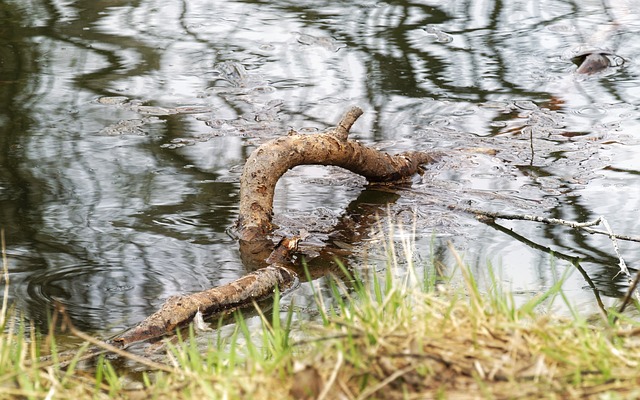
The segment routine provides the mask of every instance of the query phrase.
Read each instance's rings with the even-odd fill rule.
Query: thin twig
[[[619,314],[621,314],[629,303],[634,293],[635,293],[637,298],[637,294],[638,296],[636,289],[638,285],[640,282],[640,269],[636,274],[636,276],[626,293],[622,303],[618,311]],[[613,320],[614,324],[618,317],[616,315]]]
[[[616,234],[614,233],[610,235],[608,232],[600,230],[587,227],[582,227],[584,228],[579,228],[581,229],[588,233],[606,235],[619,240],[638,242],[640,242],[640,236],[632,236],[628,235]]]
[[[601,216],[594,220],[581,223],[573,221],[569,221],[561,219],[540,217],[535,215],[528,215],[512,214],[497,212],[492,212],[470,208],[454,206],[449,206],[450,209],[457,210],[473,214],[485,223],[490,223],[494,224],[495,219],[520,220],[539,222],[552,225],[561,225],[583,230],[589,233],[606,235],[611,239],[617,258],[618,256],[620,272],[624,274],[628,278],[629,287],[619,311],[621,313],[626,307],[632,296],[635,296],[638,301],[640,301],[640,294],[636,289],[640,280],[640,270],[633,283],[631,279],[631,274],[620,252],[617,240],[622,240],[640,242],[640,237],[635,236],[621,235],[614,233],[606,219]],[[605,226],[605,231],[591,228],[601,223]]]
[[[453,205],[448,207],[450,209],[473,214],[479,217],[494,219],[521,220],[545,223],[551,225],[560,225],[583,230],[588,233],[605,235],[615,239],[629,241],[640,242],[640,236],[633,236],[616,234],[612,232],[591,228],[593,226],[599,225],[604,220],[600,217],[592,221],[582,222],[569,221],[561,219],[541,217],[536,215],[516,214],[511,214],[499,212],[495,212],[463,207]]]
[[[448,207],[455,210],[462,211],[484,217],[496,219],[521,220],[524,220],[536,222],[540,222],[553,225],[563,225],[575,228],[581,228],[595,226],[601,222],[601,217],[594,220],[581,223],[573,221],[567,221],[562,219],[541,217],[536,215],[518,214],[513,214],[498,212],[494,212],[470,208],[454,206]]]
[[[624,260],[621,255],[616,239],[610,226],[605,218],[601,217],[603,224],[607,230],[612,241],[614,249],[619,260],[619,265],[621,272],[625,274],[628,280],[629,286],[623,302],[623,306],[620,307],[621,311],[622,312],[626,306],[626,304],[631,296],[635,295],[636,300],[640,301],[640,294],[635,289],[638,284],[638,280],[640,275],[637,274],[634,282],[632,282],[631,275],[627,266]]]
[[[613,246],[616,254],[619,260],[619,267],[621,272],[625,274],[629,280],[629,283],[631,283],[631,275],[624,260],[621,255],[619,249],[616,239],[612,230],[606,219],[604,217],[600,217],[612,241]]]
[[[599,310],[604,321],[608,321],[608,313],[604,304],[600,296],[599,290],[590,277],[580,264],[582,260],[581,257],[571,256],[539,244],[493,221],[485,223],[489,226],[538,251],[541,251],[551,255],[552,257],[564,260],[569,262],[579,271],[593,292]]]
[[[395,372],[378,384],[362,392],[358,398],[358,400],[364,399],[369,397],[386,386],[400,377],[417,368],[419,364],[414,364],[406,367]]]

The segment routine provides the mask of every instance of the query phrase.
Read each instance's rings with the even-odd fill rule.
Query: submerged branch
[[[272,265],[244,276],[228,284],[188,295],[170,297],[157,312],[148,317],[135,327],[112,340],[118,347],[125,347],[132,343],[150,339],[173,333],[176,329],[186,325],[191,322],[198,311],[206,316],[233,311],[241,307],[252,305],[254,301],[264,300],[272,295],[276,287],[282,292],[294,286],[297,281],[297,276],[287,268],[277,265]]]
[[[621,235],[614,233],[607,221],[602,215],[594,220],[581,223],[580,222],[522,214],[512,214],[497,212],[492,212],[465,207],[449,206],[450,209],[458,210],[473,214],[480,220],[486,223],[494,223],[495,219],[520,220],[539,222],[551,225],[560,225],[582,230],[592,234],[600,234],[608,236],[612,242],[614,250],[619,261],[618,265],[620,272],[626,276],[629,286],[622,305],[620,308],[620,313],[624,310],[631,297],[635,297],[640,302],[640,293],[636,290],[640,281],[640,271],[637,272],[636,278],[632,281],[632,276],[620,252],[617,240],[625,240],[629,241],[640,242],[640,237],[635,236]],[[598,230],[591,227],[603,224],[606,230]]]
[[[87,357],[93,357],[99,354],[99,350],[106,350],[125,358],[159,371],[163,371],[171,373],[176,371],[176,369],[135,354],[131,353],[111,344],[92,337],[93,336],[87,334],[76,328],[62,306],[58,306],[58,311],[62,314],[65,327],[69,328],[70,332],[75,336],[95,346],[92,351],[88,352]]]
[[[591,278],[581,265],[582,257],[571,256],[539,244],[493,221],[483,221],[489,226],[536,250],[544,252],[556,258],[564,260],[569,262],[577,269],[593,292],[598,308],[602,316],[604,321],[608,321],[608,313],[600,295],[600,292]]]

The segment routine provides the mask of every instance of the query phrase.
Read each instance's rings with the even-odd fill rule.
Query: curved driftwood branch
[[[420,165],[432,161],[435,156],[422,152],[410,152],[398,155],[391,155],[365,146],[348,138],[349,131],[363,111],[355,106],[348,111],[335,128],[322,134],[304,135],[292,132],[287,136],[273,140],[261,146],[251,154],[241,176],[239,232],[241,244],[250,245],[249,251],[262,254],[264,243],[272,243],[266,236],[272,229],[271,221],[274,192],[277,181],[289,169],[302,164],[329,165],[339,166],[363,176],[371,182],[387,182],[400,180],[409,177],[418,171]],[[112,340],[113,344],[122,348],[132,343],[151,339],[168,334],[192,321],[199,311],[206,316],[228,312],[271,296],[277,286],[281,291],[291,288],[297,280],[296,273],[282,265],[295,250],[301,238],[284,238],[265,262],[272,265],[257,270],[229,284],[184,296],[175,296],[168,299],[157,312],[149,316],[135,327]]]
[[[408,178],[419,170],[420,165],[434,161],[434,154],[422,152],[411,152],[395,155],[390,155],[348,139],[349,130],[363,112],[360,108],[354,107],[348,111],[335,128],[325,133],[305,135],[292,131],[288,136],[275,139],[263,144],[251,154],[244,167],[240,183],[240,209],[238,223],[238,235],[241,240],[250,241],[263,239],[273,228],[271,223],[273,211],[273,201],[276,183],[287,170],[299,165],[330,165],[342,167],[364,177],[371,182],[390,182]]]

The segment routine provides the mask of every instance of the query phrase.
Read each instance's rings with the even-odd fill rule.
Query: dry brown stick
[[[244,167],[240,182],[240,206],[238,224],[238,237],[244,241],[253,241],[263,239],[273,228],[271,222],[273,210],[273,201],[276,183],[287,170],[299,165],[330,165],[342,167],[364,177],[371,182],[389,182],[408,178],[418,171],[421,164],[431,162],[437,157],[435,153],[411,152],[395,155],[390,155],[348,139],[348,134],[352,125],[362,113],[361,109],[353,107],[345,115],[338,124],[336,128],[324,133],[305,135],[293,131],[287,136],[272,140],[262,145],[251,154]]]
[[[199,309],[205,316],[232,311],[238,308],[252,305],[254,301],[259,301],[270,297],[277,286],[281,292],[292,287],[297,281],[296,274],[284,267],[277,265],[273,265],[258,270],[244,276],[228,284],[188,295],[170,297],[157,312],[148,317],[135,327],[112,340],[114,344],[121,347],[125,347],[132,343],[150,339],[173,333],[178,328],[184,326],[191,322]]]
[[[343,351],[338,351],[337,355],[337,359],[336,363],[328,380],[324,386],[321,392],[317,398],[319,400],[324,400],[329,393],[338,375],[338,373],[343,363]]]
[[[337,125],[334,135],[340,140],[345,141],[348,139],[348,135],[351,128],[356,121],[363,113],[361,109],[357,107],[351,107]]]

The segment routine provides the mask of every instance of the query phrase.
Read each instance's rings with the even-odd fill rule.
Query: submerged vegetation
[[[640,362],[640,329],[637,322],[620,315],[616,324],[606,321],[594,323],[573,312],[571,318],[556,317],[539,312],[540,305],[559,300],[572,307],[562,291],[562,278],[545,293],[519,305],[494,277],[490,289],[482,292],[469,269],[451,248],[457,260],[456,266],[464,283],[460,287],[436,282],[436,275],[427,268],[417,271],[409,260],[398,268],[399,259],[390,258],[386,270],[363,272],[356,276],[345,270],[347,280],[329,279],[331,300],[316,291],[315,296],[320,317],[315,323],[296,318],[295,304],[285,304],[276,292],[272,313],[264,313],[257,309],[262,328],[250,327],[239,311],[230,336],[197,323],[190,327],[187,338],[166,342],[162,368],[151,368],[159,362],[149,360],[142,372],[120,371],[114,365],[115,356],[102,354],[89,363],[83,359],[90,352],[89,343],[80,346],[71,358],[64,360],[53,335],[42,337],[27,332],[4,302],[1,319],[3,330],[0,340],[0,398],[104,398],[337,399],[500,398],[640,398],[637,369]],[[122,353],[118,355],[131,363],[139,362],[145,356]],[[5,283],[9,279],[5,262]]]

